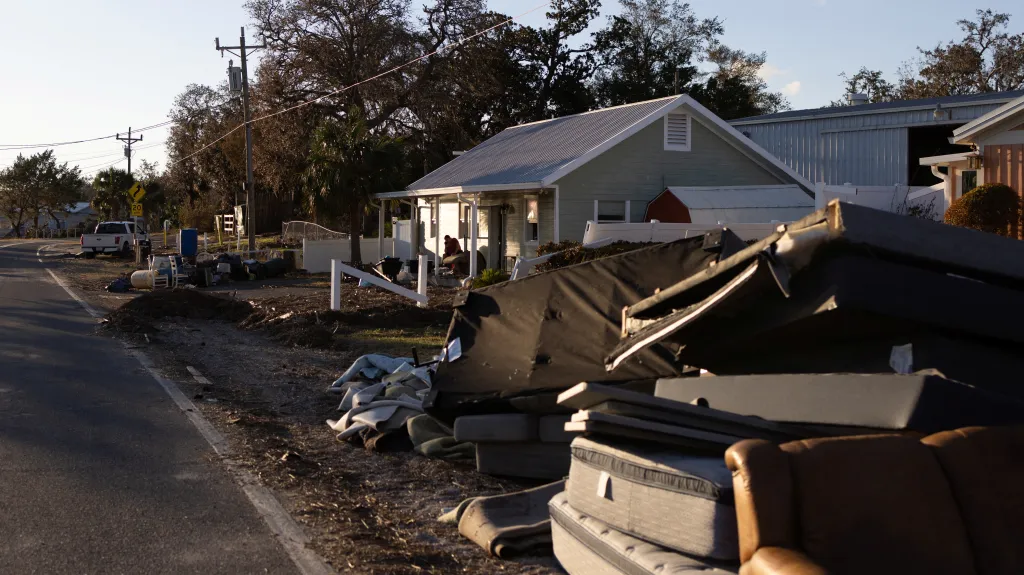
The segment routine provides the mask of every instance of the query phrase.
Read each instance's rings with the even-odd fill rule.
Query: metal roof
[[[593,111],[509,128],[482,143],[410,185],[408,190],[419,190],[468,186],[480,186],[535,183],[540,181],[654,113],[676,98],[670,97],[650,101]]]
[[[716,187],[672,187],[666,188],[690,210],[739,209],[744,208],[797,208],[814,207],[814,199],[796,185],[788,186],[768,186]]]
[[[789,111],[759,116],[755,116],[731,120],[730,124],[739,125],[758,122],[795,120],[825,116],[883,113],[912,108],[924,108],[938,106],[954,106],[969,105],[988,102],[1007,102],[1024,95],[1024,90],[999,92],[969,95],[940,97],[848,106],[825,107],[821,108]]]

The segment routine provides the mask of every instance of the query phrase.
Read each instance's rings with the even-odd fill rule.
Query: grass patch
[[[382,328],[360,329],[347,332],[343,335],[344,339],[370,346],[386,346],[390,348],[403,348],[408,349],[414,347],[425,350],[440,350],[445,343],[446,329],[433,327],[424,329],[396,328]]]

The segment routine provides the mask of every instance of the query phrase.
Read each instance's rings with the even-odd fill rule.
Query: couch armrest
[[[748,562],[759,548],[766,547],[797,548],[793,483],[788,455],[776,445],[763,440],[745,440],[735,444],[728,449],[725,455],[726,464],[733,473],[733,484],[738,528],[741,563]]]
[[[741,575],[827,575],[827,571],[804,554],[798,551],[779,547],[764,547],[757,550],[749,562],[745,563],[741,569]]]

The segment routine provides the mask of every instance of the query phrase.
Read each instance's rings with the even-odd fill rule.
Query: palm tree
[[[362,215],[366,206],[374,194],[393,190],[402,164],[401,139],[369,130],[361,113],[353,108],[343,120],[326,120],[315,130],[305,177],[306,205],[312,214],[330,216],[347,214],[351,244],[351,256],[354,263],[361,263],[360,242]]]

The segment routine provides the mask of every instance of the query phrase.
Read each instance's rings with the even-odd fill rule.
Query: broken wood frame
[[[331,261],[331,310],[340,311],[341,307],[340,303],[341,283],[344,275],[349,275],[415,301],[418,307],[426,307],[428,302],[427,289],[427,257],[421,254],[418,258],[418,280],[417,291],[410,290],[374,275],[344,264],[341,260],[335,259]]]

